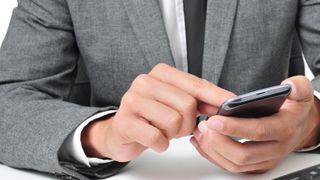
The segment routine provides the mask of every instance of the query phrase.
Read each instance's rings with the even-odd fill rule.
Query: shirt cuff
[[[297,151],[298,152],[307,152],[312,151],[320,147],[320,142],[318,142],[318,144],[314,146],[302,149]],[[320,99],[320,93],[318,91],[314,90],[314,95],[319,101]]]
[[[63,144],[61,148],[62,152],[63,151],[70,156],[67,158],[72,161],[75,161],[87,166],[87,167],[91,167],[91,165],[96,165],[108,163],[114,161],[112,160],[106,159],[102,159],[91,157],[87,157],[83,149],[81,142],[81,134],[84,128],[85,127],[91,122],[95,120],[99,119],[103,117],[117,112],[117,110],[110,110],[104,112],[98,113],[94,115],[87,119],[83,122],[71,133]],[[62,157],[62,160],[67,161],[66,157]]]

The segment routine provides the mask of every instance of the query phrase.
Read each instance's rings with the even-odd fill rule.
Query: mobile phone
[[[289,95],[291,91],[291,85],[287,84],[283,85],[278,85],[244,94],[230,99],[224,102],[220,107],[218,111],[217,115],[230,116],[238,117],[243,118],[256,118],[271,115],[279,111],[280,108]]]
[[[247,93],[230,99],[224,102],[220,107],[216,115],[229,116],[244,118],[255,118],[272,115],[272,114],[277,113],[289,95],[291,91],[291,85],[286,84],[284,85],[279,85]],[[229,137],[241,143],[247,142],[252,140],[237,137]]]

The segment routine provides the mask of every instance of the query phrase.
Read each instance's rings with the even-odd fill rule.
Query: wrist
[[[113,118],[113,116],[107,116],[89,123],[83,130],[81,134],[81,141],[83,149],[87,157],[89,157],[104,158],[109,157],[107,152],[106,151],[106,143],[107,133],[110,129]]]

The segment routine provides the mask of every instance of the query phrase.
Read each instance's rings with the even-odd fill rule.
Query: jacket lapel
[[[226,58],[228,48],[235,17],[238,3],[238,0],[209,0],[208,2],[206,23],[205,38],[204,52],[203,59],[203,68],[202,77],[216,84],[218,84],[223,66]]]
[[[161,14],[160,7],[158,0],[122,0],[128,14],[129,19],[137,36],[138,41],[148,62],[149,62],[150,68],[161,62],[174,66],[174,63],[170,48],[169,42],[164,25]]]

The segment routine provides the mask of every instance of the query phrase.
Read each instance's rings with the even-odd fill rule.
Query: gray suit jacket
[[[72,176],[83,179],[90,176],[109,176],[126,164],[114,163],[99,167],[87,169],[71,162],[60,162],[57,153],[64,140],[82,121],[96,113],[119,106],[120,100],[134,78],[139,74],[148,72],[155,65],[161,62],[174,66],[174,63],[159,8],[158,0],[97,0],[93,1],[71,0],[19,0],[19,6],[14,11],[8,33],[1,47],[0,60],[0,162],[12,167],[28,169],[55,174],[60,177]],[[211,82],[238,94],[264,87],[278,84],[292,73],[298,72],[302,69],[300,48],[294,44],[294,35],[297,30],[304,54],[316,77],[320,69],[320,0],[272,0],[264,1],[242,0],[209,0],[208,5],[203,66],[203,77]],[[91,101],[85,106],[70,102],[70,97],[77,97],[71,94],[78,85],[76,77],[79,61],[83,62],[84,69],[88,76],[80,79],[82,84],[90,83],[90,94],[82,94]],[[317,76],[313,82],[314,88],[320,92],[320,78]]]

